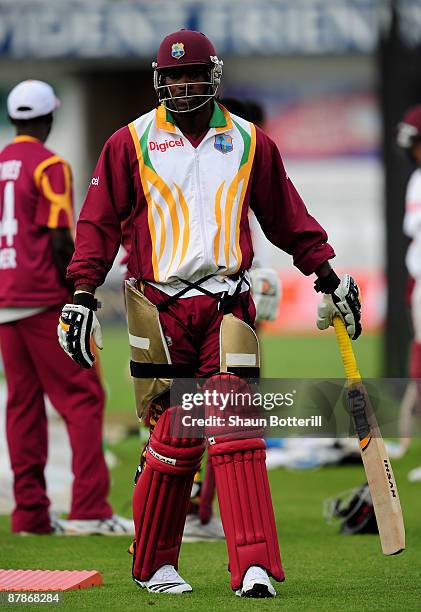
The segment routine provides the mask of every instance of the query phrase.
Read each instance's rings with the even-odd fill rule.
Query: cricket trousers
[[[61,308],[56,306],[34,316],[8,323],[0,324],[0,344],[6,377],[8,392],[6,415],[6,432],[11,464],[14,476],[15,507],[12,516],[12,532],[27,531],[37,533],[50,533],[49,504],[44,473],[48,453],[47,422],[44,399],[44,394],[48,396],[54,407],[63,418],[68,432],[72,453],[73,482],[71,508],[68,519],[104,519],[112,517],[112,510],[107,501],[109,489],[109,477],[102,449],[102,433],[104,402],[104,392],[95,368],[88,370],[81,368],[66,355],[59,345],[56,330]]]

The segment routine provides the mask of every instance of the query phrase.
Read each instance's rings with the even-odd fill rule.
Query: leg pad
[[[410,360],[410,374],[411,378],[421,379],[421,342],[412,341],[411,345]]]
[[[196,472],[199,468],[204,449],[204,441],[200,438],[172,438],[170,428],[172,409],[168,409],[160,418],[148,443],[146,458],[146,464],[137,482],[133,497],[133,511],[136,534],[132,574],[135,581],[144,581],[149,579],[160,566],[168,564],[178,568],[178,558],[193,479]]]
[[[261,566],[275,579],[279,581],[285,580],[281,562],[273,510],[265,462],[265,441],[259,438],[225,441],[221,438],[210,445],[208,450],[215,472],[216,485],[222,521],[227,541],[232,590],[240,588],[244,575],[249,567],[253,565]]]

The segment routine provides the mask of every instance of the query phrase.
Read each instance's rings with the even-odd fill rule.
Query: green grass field
[[[419,575],[421,560],[421,484],[408,483],[406,476],[408,470],[421,463],[421,445],[414,442],[406,456],[394,463],[407,528],[407,551],[396,557],[383,557],[377,536],[339,536],[337,526],[327,526],[322,517],[322,501],[327,498],[364,482],[363,468],[358,466],[331,467],[304,471],[276,470],[269,472],[282,556],[287,578],[278,588],[278,597],[274,600],[244,600],[235,597],[229,589],[225,543],[183,544],[180,562],[180,573],[193,585],[194,593],[181,596],[150,595],[136,587],[131,579],[131,558],[126,552],[129,541],[124,537],[21,537],[10,535],[8,517],[0,517],[0,567],[6,568],[97,569],[103,574],[105,587],[64,594],[63,610],[142,610],[151,607],[155,610],[243,610],[328,611],[421,610],[421,591]],[[338,377],[342,374],[333,336],[323,335],[307,338],[264,338],[265,376],[315,376]],[[130,380],[125,378],[127,354],[124,330],[108,329],[105,334],[105,346],[102,361],[110,393],[108,411],[114,420],[132,409]],[[112,472],[112,502],[116,512],[129,515],[133,475],[140,449],[138,437],[132,436],[112,447],[121,462]],[[373,376],[379,372],[380,338],[367,336],[357,343],[358,358],[365,376]]]

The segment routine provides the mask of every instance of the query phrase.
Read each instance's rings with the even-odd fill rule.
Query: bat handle
[[[346,330],[345,324],[339,315],[335,315],[333,319],[333,324],[335,331],[337,340],[341,355],[346,377],[349,384],[361,383],[361,377],[351,343],[351,341]]]

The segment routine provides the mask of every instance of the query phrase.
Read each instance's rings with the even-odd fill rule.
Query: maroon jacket
[[[125,126],[111,136],[105,145],[98,161],[77,225],[75,254],[68,269],[68,276],[76,285],[85,284],[97,287],[103,283],[116,255],[122,240],[121,225],[131,215],[130,247],[128,267],[131,276],[150,281],[154,280],[151,258],[151,238],[148,223],[148,204],[139,175],[138,154],[130,126]],[[303,274],[310,275],[322,264],[334,256],[334,251],[327,241],[327,233],[308,212],[293,184],[286,174],[281,157],[275,144],[263,131],[256,127],[256,145],[255,154],[240,221],[242,261],[240,270],[250,268],[253,258],[253,250],[247,217],[248,207],[252,208],[266,236],[272,243],[292,256],[294,264]],[[166,155],[175,154],[177,147],[168,148]],[[165,138],[171,138],[175,134],[165,133]]]
[[[70,168],[66,162],[44,146],[42,142],[29,136],[18,136],[0,152],[0,308],[9,307],[29,307],[59,305],[68,299],[69,291],[60,278],[54,261],[50,240],[50,229],[61,228],[71,228],[73,224],[72,196],[72,180]]]

